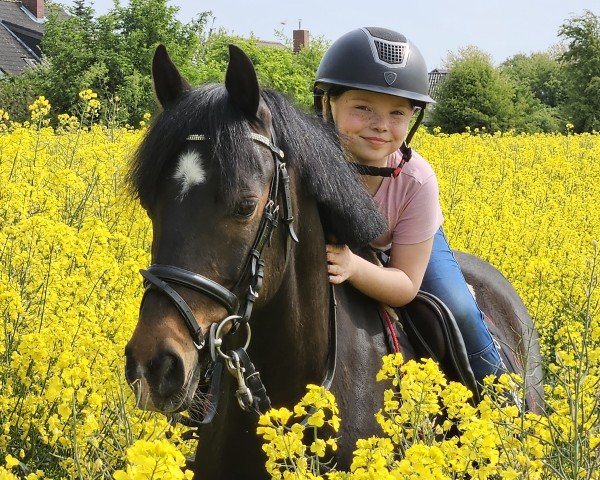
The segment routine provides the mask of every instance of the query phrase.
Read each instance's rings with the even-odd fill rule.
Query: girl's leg
[[[470,364],[476,380],[479,385],[483,385],[483,378],[490,374],[499,375],[503,364],[492,338],[484,322],[484,317],[468,287],[458,264],[450,248],[441,227],[435,235],[431,257],[424,278],[421,289],[436,296],[445,303],[453,315],[463,336]]]

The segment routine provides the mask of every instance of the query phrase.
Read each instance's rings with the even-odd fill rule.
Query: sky
[[[186,23],[204,11],[212,11],[215,28],[224,28],[227,32],[242,36],[254,35],[263,40],[277,40],[276,30],[291,38],[293,29],[301,28],[309,31],[310,37],[322,37],[331,42],[348,31],[365,26],[386,27],[403,33],[416,45],[424,56],[429,70],[441,67],[449,52],[456,53],[462,48],[473,45],[488,53],[496,65],[518,53],[528,54],[545,50],[561,41],[558,35],[559,28],[568,19],[583,14],[586,9],[600,16],[600,0],[414,0],[410,2],[403,0],[377,0],[373,1],[341,0],[170,0],[169,4],[180,8],[178,19]],[[98,14],[104,14],[112,8],[113,0],[88,0]],[[58,0],[62,5],[73,5],[71,0]],[[122,5],[128,0],[121,0]]]

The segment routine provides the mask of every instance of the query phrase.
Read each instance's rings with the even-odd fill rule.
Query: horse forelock
[[[222,198],[227,203],[234,202],[244,178],[244,172],[255,171],[259,167],[260,158],[253,142],[248,138],[249,124],[243,116],[228,100],[227,93],[223,85],[211,84],[194,90],[156,116],[134,156],[129,171],[128,178],[133,194],[137,196],[144,205],[151,205],[155,199],[161,180],[182,174],[180,167],[187,154],[203,147],[204,152],[201,157],[205,176],[211,175],[212,180],[217,180]],[[190,135],[203,135],[208,139],[201,144],[196,141],[186,139]]]
[[[247,174],[261,168],[260,163],[264,156],[259,155],[257,144],[247,137],[251,127],[248,120],[230,103],[224,85],[210,84],[194,90],[157,115],[135,155],[129,173],[129,179],[133,192],[145,206],[153,204],[160,181],[176,174],[180,158],[189,150],[198,147],[186,139],[194,133],[208,137],[209,153],[202,155],[203,166],[208,170],[207,175],[215,175],[223,199],[228,203],[235,200]],[[300,174],[303,189],[318,202],[324,230],[340,242],[356,246],[365,245],[382,233],[386,226],[371,197],[358,176],[349,166],[333,128],[316,118],[300,111],[280,93],[265,88],[261,95],[271,113],[272,125],[278,145],[285,153],[285,161]]]

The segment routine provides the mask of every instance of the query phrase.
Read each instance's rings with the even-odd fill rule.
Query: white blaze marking
[[[181,191],[178,198],[182,199],[192,186],[202,184],[206,179],[206,175],[200,155],[196,152],[192,151],[187,151],[180,155],[178,164],[174,174],[173,178],[180,181],[181,185]]]

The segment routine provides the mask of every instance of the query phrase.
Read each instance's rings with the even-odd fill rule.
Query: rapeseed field
[[[378,415],[383,436],[359,441],[351,471],[322,473],[322,460],[335,445],[335,438],[316,438],[314,433],[326,423],[335,429],[340,423],[334,397],[312,386],[294,411],[274,410],[260,418],[259,434],[264,437],[267,466],[274,478],[389,479],[433,478],[438,479],[600,479],[600,291],[598,287],[600,224],[600,134],[528,134],[473,132],[450,136],[435,131],[416,136],[414,147],[431,162],[439,177],[446,232],[453,248],[474,253],[496,266],[513,284],[523,298],[540,332],[545,369],[547,410],[544,416],[521,412],[513,406],[499,406],[494,392],[512,388],[520,379],[504,377],[477,409],[469,405],[467,390],[445,380],[433,362],[403,363],[398,356],[385,357],[378,380],[391,384]],[[41,97],[31,107],[31,122],[16,124],[0,109],[0,478],[163,479],[191,478],[181,468],[194,443],[180,441],[177,429],[169,441],[164,433],[170,429],[163,417],[138,411],[124,377],[123,349],[135,326],[142,289],[138,269],[148,265],[151,227],[143,211],[128,194],[123,181],[129,158],[144,133],[144,125],[120,128],[96,124],[98,104],[94,92],[84,91],[79,116],[59,115],[56,128],[48,125],[52,107]],[[432,421],[442,405],[461,432],[461,437],[445,435],[451,427]],[[310,405],[318,408],[306,427],[291,425]]]

